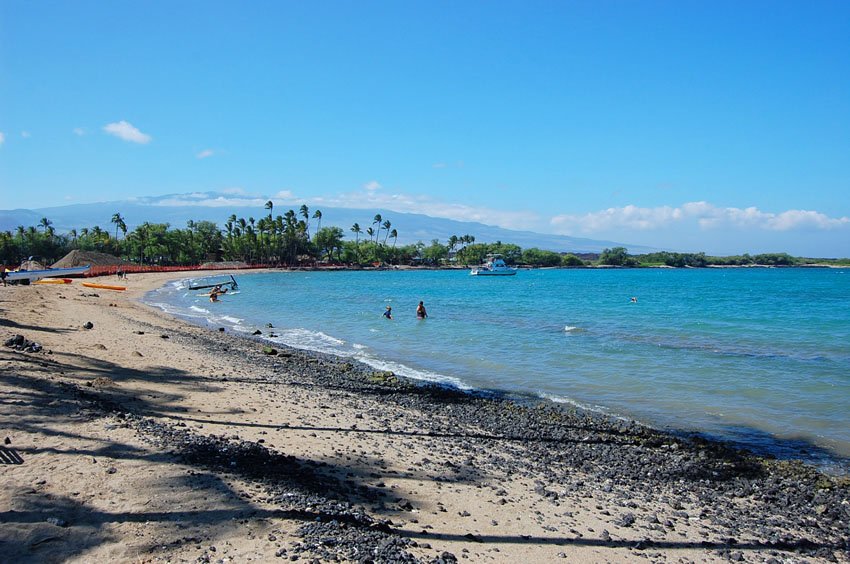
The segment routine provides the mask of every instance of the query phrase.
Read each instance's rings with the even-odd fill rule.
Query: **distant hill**
[[[221,228],[231,214],[241,217],[258,219],[269,213],[261,206],[166,205],[176,200],[191,202],[187,195],[170,195],[142,199],[61,206],[33,209],[0,210],[0,230],[14,231],[19,226],[37,225],[43,216],[49,218],[58,232],[66,232],[73,228],[98,226],[112,233],[115,227],[110,222],[113,213],[120,212],[130,231],[143,222],[168,223],[172,226],[184,228],[188,220],[206,220],[215,222]],[[398,244],[407,244],[435,239],[445,242],[451,235],[473,235],[477,242],[497,242],[513,243],[525,248],[535,247],[560,252],[599,253],[602,249],[618,246],[626,247],[633,254],[652,252],[658,249],[624,243],[506,229],[474,222],[466,222],[382,209],[361,209],[310,207],[323,211],[322,226],[340,226],[348,239],[354,236],[349,229],[357,221],[364,230],[371,226],[372,217],[379,212],[399,233]],[[228,195],[211,192],[191,195],[194,199],[232,198]],[[281,214],[290,207],[281,205],[274,208],[274,215]],[[311,228],[315,229],[316,220],[311,219]]]

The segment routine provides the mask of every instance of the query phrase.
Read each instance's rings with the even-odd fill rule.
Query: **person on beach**
[[[417,307],[416,311],[416,315],[418,319],[424,319],[428,316],[425,308],[424,305],[423,301],[420,301],[418,306]]]
[[[386,306],[386,309],[383,314],[384,317],[391,320],[393,319],[392,314],[392,310],[391,306]]]

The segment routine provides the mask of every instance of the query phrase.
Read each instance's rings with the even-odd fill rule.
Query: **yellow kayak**
[[[68,284],[72,283],[72,279],[62,278],[51,278],[49,279],[43,279],[33,282],[33,284],[41,284],[45,285],[60,284]]]
[[[82,286],[99,289],[104,289],[120,291],[125,291],[126,287],[122,286],[118,286],[102,284],[87,282],[83,282]]]

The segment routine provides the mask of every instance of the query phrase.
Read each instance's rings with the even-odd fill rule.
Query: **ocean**
[[[701,434],[730,441],[760,453],[803,459],[831,472],[848,473],[850,456],[850,269],[741,269],[616,269],[522,270],[513,277],[473,277],[466,271],[365,271],[264,273],[238,276],[239,290],[212,304],[200,291],[189,291],[187,281],[174,282],[148,294],[145,301],[170,313],[201,324],[225,327],[248,334],[260,329],[269,340],[299,348],[340,355],[411,378],[476,390],[491,390],[523,397],[538,396],[677,432]],[[418,321],[414,309],[422,299],[430,317]],[[382,316],[387,304],[393,308],[393,321]]]

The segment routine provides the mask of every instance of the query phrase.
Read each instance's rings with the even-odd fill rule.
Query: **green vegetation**
[[[512,243],[477,243],[473,235],[451,236],[445,244],[436,239],[428,243],[397,246],[398,232],[389,219],[376,214],[365,230],[356,222],[347,231],[338,226],[322,227],[322,212],[302,205],[297,212],[291,209],[275,217],[273,202],[269,201],[263,206],[268,213],[258,219],[230,216],[222,229],[210,221],[188,221],[185,229],[173,228],[167,224],[145,222],[128,232],[125,218],[118,212],[110,220],[115,230],[104,229],[98,226],[73,229],[63,234],[57,233],[51,221],[45,217],[35,226],[20,226],[14,231],[0,232],[0,264],[12,266],[33,255],[48,266],[73,249],[104,252],[127,259],[140,265],[183,266],[223,260],[277,266],[307,266],[316,264],[465,266],[481,264],[488,255],[499,255],[510,265],[541,267],[581,267],[588,266],[643,267],[664,266],[673,267],[740,266],[758,265],[777,266],[829,265],[850,266],[850,259],[817,259],[796,257],[780,253],[718,257],[697,253],[660,252],[641,255],[630,255],[625,247],[606,248],[598,255],[563,254],[536,248],[523,249]],[[315,229],[311,231],[311,220],[315,220]]]

